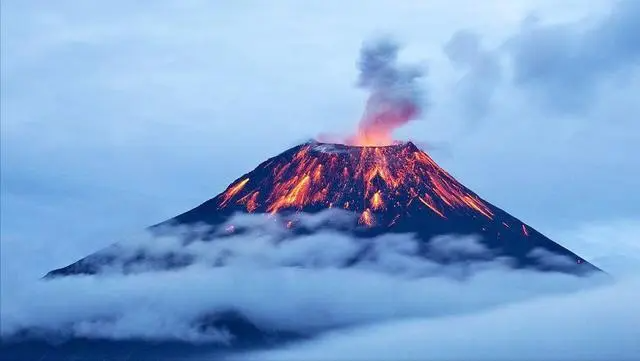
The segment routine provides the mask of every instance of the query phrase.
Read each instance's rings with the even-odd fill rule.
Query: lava
[[[375,210],[377,210],[383,207],[384,205],[382,198],[379,191],[378,191],[372,196],[371,201],[371,207]]]
[[[367,208],[362,213],[359,219],[359,222],[364,225],[371,227],[374,223],[373,216],[370,210]]]
[[[440,235],[472,235],[501,257],[513,257],[519,267],[535,266],[546,271],[552,269],[548,262],[540,263],[537,257],[531,257],[531,251],[541,249],[575,258],[583,270],[569,270],[563,265],[555,270],[580,274],[597,268],[500,209],[483,200],[437,165],[428,155],[409,142],[391,146],[367,147],[312,142],[293,147],[269,159],[235,181],[221,193],[197,207],[149,228],[153,233],[163,235],[169,227],[195,226],[199,235],[202,225],[214,226],[215,233],[207,231],[206,236],[229,237],[246,231],[246,224],[238,228],[229,223],[235,213],[253,213],[264,214],[284,230],[278,237],[293,238],[323,229],[328,229],[360,238],[392,233],[412,234],[421,245],[426,245]],[[133,261],[128,254],[116,259],[110,250],[106,255],[100,251],[68,266],[48,273],[46,277],[76,274],[94,274],[102,272],[101,268],[138,262],[143,265],[146,260],[136,255]],[[330,208],[342,209],[353,215],[353,223],[347,224],[322,217],[321,223],[302,221],[302,213],[318,213]],[[430,247],[419,246],[416,256],[431,258]],[[369,260],[371,252],[358,253],[358,260]],[[173,267],[175,253],[168,256],[166,267]],[[191,242],[193,233],[188,231],[184,242]],[[434,261],[438,262],[442,255],[435,255]],[[132,263],[136,270],[139,263]],[[329,218],[335,215],[332,211]]]
[[[424,198],[422,197],[418,197],[419,200],[430,209],[441,217],[446,218],[442,212],[437,209],[431,198],[427,193]]]
[[[223,201],[221,204],[222,205],[226,204],[228,201],[242,189],[250,179],[248,178],[247,178],[231,186],[224,192]]]
[[[379,215],[385,212],[389,221],[387,225],[395,223],[400,216],[407,214],[412,207],[421,207],[446,220],[449,213],[466,212],[492,220],[494,215],[489,206],[440,167],[425,153],[409,142],[392,146],[366,147],[316,143],[309,143],[293,149],[289,155],[277,161],[271,160],[264,164],[265,176],[257,182],[246,176],[229,186],[218,198],[218,208],[222,209],[230,207],[248,212],[275,213],[288,210],[295,211],[317,210],[338,207],[360,214],[360,223],[372,227]]]
[[[271,195],[276,197],[275,199],[268,208],[271,213],[275,213],[280,209],[289,206],[300,206],[306,203],[310,185],[310,178],[309,174],[305,174],[301,177],[297,176],[284,183],[286,185],[279,184],[275,186],[276,192]]]

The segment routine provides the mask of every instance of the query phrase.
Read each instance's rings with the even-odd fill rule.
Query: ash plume
[[[418,80],[425,75],[425,69],[417,65],[399,64],[397,59],[400,46],[397,42],[389,38],[385,38],[365,43],[360,52],[360,57],[357,64],[360,72],[358,82],[358,86],[368,91],[369,95],[364,114],[359,124],[358,134],[347,142],[352,144],[377,145],[392,144],[392,132],[397,128],[420,116],[423,110],[422,98],[424,93],[419,84]]]

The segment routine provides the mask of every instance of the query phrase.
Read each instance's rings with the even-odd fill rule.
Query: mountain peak
[[[294,147],[277,156],[270,159],[234,182],[211,202],[220,212],[237,211],[251,213],[277,213],[283,211],[313,212],[324,209],[337,208],[360,213],[367,211],[374,218],[378,219],[378,225],[390,222],[420,208],[442,218],[452,213],[468,212],[480,217],[492,218],[492,211],[479,197],[459,183],[439,166],[425,153],[409,142],[385,146],[355,146],[312,142]]]
[[[573,264],[583,271],[597,269],[576,255],[512,216],[481,198],[442,169],[428,154],[409,142],[383,146],[359,146],[314,142],[308,142],[291,148],[259,165],[253,170],[237,179],[221,193],[197,207],[150,228],[159,230],[166,226],[193,226],[205,224],[216,230],[222,226],[234,233],[235,227],[227,222],[237,213],[277,215],[292,232],[311,232],[295,219],[299,213],[316,213],[330,209],[338,209],[355,215],[357,220],[353,227],[339,230],[358,237],[370,237],[386,233],[411,233],[427,245],[435,237],[449,234],[478,236],[493,255],[513,259],[519,266],[532,266],[542,269],[566,271],[567,265]],[[90,261],[82,261],[51,273],[51,275],[81,272],[94,269]],[[540,259],[541,255],[560,255],[566,262],[552,264]]]

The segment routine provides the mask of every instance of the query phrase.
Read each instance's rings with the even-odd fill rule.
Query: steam
[[[359,75],[358,86],[368,91],[369,95],[364,114],[359,124],[358,134],[347,142],[353,144],[376,145],[385,145],[393,143],[392,138],[392,132],[397,128],[402,126],[421,115],[423,105],[421,101],[423,92],[417,81],[424,75],[424,69],[417,65],[411,65],[399,64],[397,59],[400,46],[395,40],[385,38],[363,44],[358,63]]]

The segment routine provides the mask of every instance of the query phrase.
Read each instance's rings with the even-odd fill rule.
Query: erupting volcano
[[[229,186],[225,192],[198,208],[179,216],[174,219],[180,223],[191,223],[204,220],[202,212],[213,214],[234,212],[263,213],[273,213],[290,211],[315,212],[330,208],[339,208],[358,213],[361,224],[368,227],[381,226],[391,227],[403,217],[411,217],[413,213],[426,211],[444,220],[459,215],[463,215],[491,222],[495,214],[489,206],[477,196],[459,183],[411,142],[394,145],[369,147],[316,143],[305,144],[291,149],[282,154],[267,161]]]
[[[392,137],[393,131],[421,115],[424,102],[422,98],[424,94],[417,81],[425,74],[421,67],[398,64],[397,60],[399,48],[398,44],[388,39],[383,39],[377,42],[365,44],[361,51],[358,63],[359,75],[358,86],[367,91],[369,96],[366,104],[365,111],[359,123],[357,133],[340,141],[340,143],[363,146],[383,146],[397,144]]]
[[[479,236],[483,245],[491,251],[491,257],[508,257],[516,262],[515,266],[575,273],[581,273],[597,269],[527,225],[484,200],[461,184],[433,161],[431,157],[410,142],[387,146],[356,146],[310,142],[292,148],[260,164],[257,168],[234,181],[225,191],[199,206],[172,219],[154,226],[151,230],[160,230],[168,226],[197,226],[205,224],[211,227],[211,242],[222,233],[227,234],[242,231],[228,222],[235,213],[264,214],[289,229],[293,237],[315,231],[298,221],[298,214],[316,213],[330,209],[339,209],[355,215],[354,224],[336,226],[328,223],[324,226],[361,238],[368,238],[387,233],[409,233],[424,241],[423,257],[445,263],[452,260],[427,252],[428,245],[434,237],[451,234]],[[96,263],[111,262],[99,252],[69,266],[50,272],[50,276],[80,273],[97,273]],[[544,255],[550,255],[564,262],[548,262]]]
[[[493,258],[506,257],[514,261],[517,267],[534,267],[539,269],[582,273],[596,268],[527,225],[484,200],[456,180],[423,151],[410,142],[394,142],[391,136],[394,129],[419,116],[421,112],[420,92],[415,81],[423,74],[417,67],[400,67],[396,62],[398,47],[394,43],[385,41],[363,47],[359,63],[360,75],[359,85],[369,91],[367,106],[356,133],[337,144],[313,141],[292,148],[266,161],[253,170],[234,181],[225,191],[194,209],[151,228],[155,233],[169,225],[187,226],[208,225],[212,231],[207,238],[215,242],[222,228],[227,234],[242,231],[227,222],[236,213],[267,214],[290,230],[291,237],[316,231],[298,221],[297,214],[316,213],[330,209],[338,209],[356,216],[355,224],[338,226],[330,224],[324,226],[360,238],[369,238],[386,233],[405,233],[415,235],[424,245],[418,252],[420,256],[443,263],[452,262],[449,258],[429,252],[429,245],[435,237],[443,235],[473,235],[479,237]],[[50,272],[50,276],[80,273],[98,273],[103,265],[113,261],[113,254],[103,255],[99,252],[67,267]],[[133,261],[137,262],[145,256],[137,256]],[[470,258],[457,259],[466,263]]]

